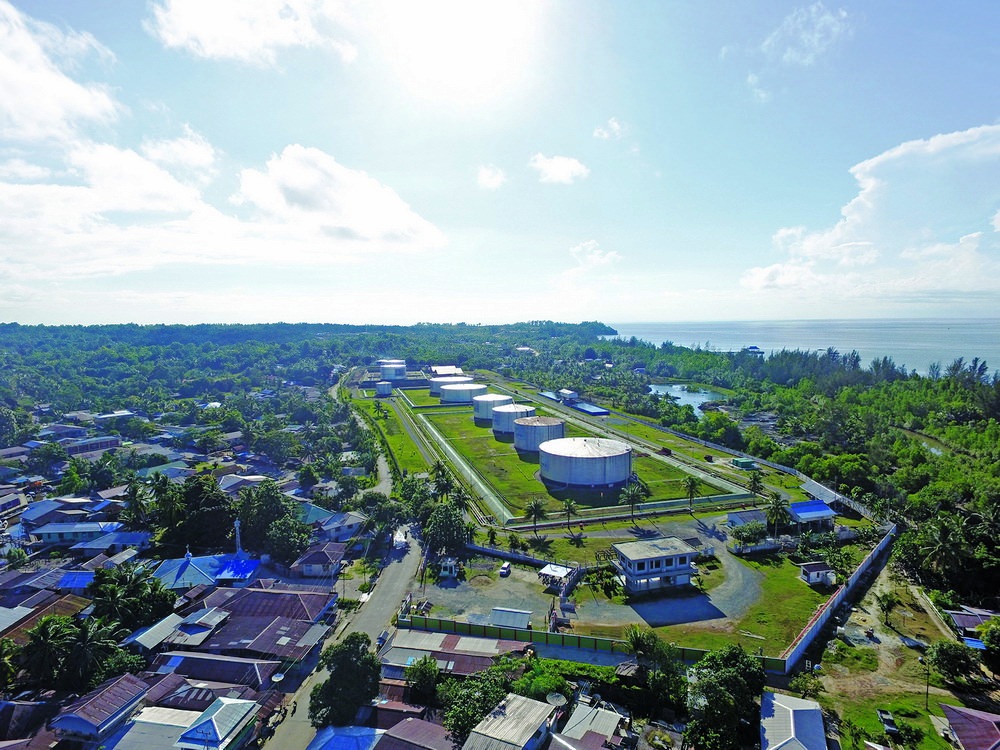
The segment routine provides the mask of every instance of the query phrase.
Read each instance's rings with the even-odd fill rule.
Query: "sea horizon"
[[[968,362],[977,357],[986,363],[991,373],[1000,369],[1000,318],[926,318],[920,319],[881,318],[877,319],[830,319],[767,321],[643,322],[621,323],[607,322],[623,338],[635,337],[658,346],[667,341],[679,346],[725,352],[756,346],[766,354],[786,350],[823,351],[832,348],[843,354],[857,351],[865,368],[874,360],[889,357],[896,365],[925,375],[932,363],[939,363],[943,369],[959,357]]]

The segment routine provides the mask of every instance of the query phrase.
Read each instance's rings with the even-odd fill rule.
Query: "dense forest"
[[[220,401],[218,430],[238,429],[267,434],[267,414],[247,393],[291,381],[303,386],[326,385],[338,368],[370,364],[381,358],[405,358],[409,364],[457,364],[468,370],[489,370],[545,388],[570,388],[621,411],[794,468],[865,503],[903,528],[894,553],[900,566],[933,588],[944,602],[962,599],[997,605],[1000,559],[1000,375],[976,358],[933,365],[926,377],[905,370],[886,357],[863,365],[857,353],[784,351],[765,356],[747,352],[723,353],[615,337],[615,330],[596,322],[573,324],[536,321],[510,325],[420,324],[408,327],[286,324],[173,326],[0,326],[0,446],[15,445],[33,437],[38,428],[31,411],[42,402],[53,411],[130,409],[138,414],[168,414],[180,424],[195,417],[195,404]],[[649,393],[651,381],[702,384],[722,390],[728,398],[703,416],[669,398]],[[308,407],[304,404],[280,404],[282,410]],[[140,422],[122,429],[141,429]]]

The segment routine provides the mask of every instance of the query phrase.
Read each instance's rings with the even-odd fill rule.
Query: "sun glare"
[[[399,80],[411,94],[422,99],[459,106],[477,106],[501,99],[524,81],[534,56],[543,7],[540,2],[505,1],[501,2],[484,2],[465,0],[434,0],[430,2],[389,2],[383,5],[378,32],[385,45],[385,54]]]

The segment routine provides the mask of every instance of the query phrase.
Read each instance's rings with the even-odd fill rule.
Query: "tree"
[[[948,640],[942,640],[931,644],[928,648],[925,656],[927,663],[942,675],[950,682],[956,682],[958,678],[972,673],[979,664],[979,655],[976,650],[962,643]]]
[[[699,479],[693,475],[687,475],[683,481],[684,490],[689,501],[689,512],[693,513],[693,503],[694,499],[697,495],[700,483]]]
[[[889,618],[891,613],[901,602],[900,598],[894,591],[889,591],[881,594],[877,592],[875,595],[876,603],[883,616],[883,621],[885,625],[890,626]]]
[[[180,546],[187,545],[195,547],[216,549],[228,544],[233,532],[233,523],[236,518],[236,511],[233,499],[220,489],[213,475],[205,474],[188,477],[181,486],[183,514],[175,526],[164,528],[162,541]]]
[[[570,521],[572,516],[578,515],[578,505],[572,498],[563,499],[563,511],[566,515],[567,529],[570,530]]]
[[[445,501],[435,507],[423,528],[423,539],[429,551],[434,554],[445,552],[454,552],[464,547],[466,539],[465,523],[462,514],[452,503]]]
[[[290,564],[307,548],[311,532],[311,528],[300,519],[301,507],[296,501],[283,494],[273,480],[268,479],[256,486],[241,489],[235,504],[235,511],[241,522],[241,542],[246,548],[268,554],[282,564]]]
[[[544,499],[537,497],[531,499],[525,509],[527,517],[531,518],[533,522],[533,531],[537,537],[537,525],[539,520],[544,520],[547,516]]]
[[[462,681],[451,679],[442,684],[440,692],[444,708],[443,724],[449,731],[450,738],[458,745],[463,744],[477,724],[503,701],[510,689],[510,680],[505,667],[501,664],[470,676]]]
[[[824,687],[820,678],[814,673],[810,671],[801,671],[789,680],[789,688],[795,692],[799,692],[802,697],[808,699],[814,698],[824,691]]]
[[[119,516],[119,520],[130,530],[148,530],[151,518],[150,489],[134,476],[127,481],[124,502],[124,506]]]
[[[97,617],[89,617],[77,623],[61,670],[60,679],[64,685],[74,690],[85,690],[89,685],[91,678],[113,654],[120,650],[117,644],[129,632],[116,622],[109,622]]]
[[[763,490],[763,483],[762,474],[759,469],[754,469],[749,472],[748,489],[753,495],[759,495]]]
[[[628,505],[630,509],[630,517],[634,524],[634,515],[636,506],[640,504],[645,497],[646,493],[643,487],[638,481],[630,482],[623,487],[619,494],[618,501],[618,505]]]
[[[14,641],[8,638],[0,638],[0,693],[6,692],[13,684],[19,670],[18,662],[20,654],[20,649]]]
[[[983,660],[987,667],[996,674],[1000,673],[1000,618],[994,617],[986,623],[980,629],[981,638],[986,648],[983,654]]]
[[[330,678],[314,686],[310,695],[309,720],[314,727],[333,725],[341,726],[351,724],[359,708],[377,695],[381,665],[377,657],[370,650],[371,642],[366,633],[356,631],[349,634],[341,641],[326,648],[320,658],[320,665],[330,671]]]
[[[9,548],[4,556],[7,562],[8,567],[12,570],[17,570],[26,565],[29,561],[29,557],[25,550],[20,547],[14,546]]]
[[[790,522],[791,518],[788,500],[781,495],[780,492],[772,491],[764,508],[765,517],[768,522],[773,525],[774,533],[774,537],[777,537],[779,526],[785,525]]]
[[[49,687],[53,686],[63,667],[75,635],[72,618],[62,615],[46,615],[27,631],[28,641],[22,649],[21,658],[29,679],[41,686]]]
[[[434,701],[439,672],[436,659],[432,655],[428,654],[415,661],[405,668],[405,676],[409,686],[409,701],[422,705],[428,705]]]
[[[731,645],[722,649],[709,652],[691,669],[691,683],[689,691],[689,709],[695,717],[685,732],[685,739],[695,747],[713,750],[735,750],[742,744],[751,744],[758,735],[759,713],[757,701],[764,687],[765,677],[761,661],[747,654],[740,645]]]
[[[152,569],[142,565],[129,563],[113,568],[100,568],[95,571],[95,576],[87,590],[93,601],[93,616],[118,623],[130,631],[153,624],[172,612],[177,596],[152,574]]]
[[[759,521],[751,521],[733,528],[729,532],[733,539],[741,545],[753,545],[763,540],[766,536],[767,531],[765,525]]]
[[[652,629],[634,624],[630,624],[625,627],[623,634],[627,649],[636,656],[637,660],[641,664],[647,663],[655,652],[660,639]]]

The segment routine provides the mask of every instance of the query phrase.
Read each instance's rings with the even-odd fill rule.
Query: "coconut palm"
[[[645,497],[646,493],[642,485],[638,482],[630,482],[622,488],[618,498],[618,505],[628,505],[630,508],[630,513],[631,519],[634,523],[634,515],[636,506],[640,504]]]
[[[687,475],[683,482],[684,489],[689,501],[689,512],[693,513],[693,503],[694,499],[697,495],[700,483],[699,479],[693,475]]]
[[[6,692],[13,683],[19,669],[18,661],[20,649],[13,640],[3,637],[0,641],[0,692]]]
[[[22,649],[21,659],[30,680],[44,686],[51,686],[60,673],[75,636],[75,630],[71,618],[61,615],[48,615],[41,618],[36,625],[27,631],[28,641]]]
[[[544,520],[547,516],[545,502],[540,498],[536,497],[531,500],[525,508],[526,516],[532,519],[533,523],[533,531],[537,537],[537,524],[540,520]]]
[[[438,498],[447,497],[454,487],[454,481],[449,472],[446,470],[434,475],[432,482],[434,490],[434,495]]]
[[[146,485],[133,476],[127,481],[123,508],[119,518],[128,529],[135,530],[143,530],[147,528],[150,516],[150,492]]]
[[[789,523],[791,519],[788,500],[782,496],[780,492],[772,491],[764,508],[765,519],[774,526],[774,536],[777,537],[777,531],[779,526]]]
[[[578,506],[576,502],[570,498],[568,498],[563,501],[563,511],[566,515],[567,528],[570,532],[570,523],[571,517],[579,515],[578,510]]]
[[[965,557],[968,546],[965,519],[955,514],[942,514],[925,525],[921,532],[921,542],[920,551],[924,556],[923,564],[942,577],[950,577],[953,572],[960,569]]]
[[[754,469],[749,472],[748,490],[754,495],[759,495],[763,490],[763,485],[762,474],[759,469]]]
[[[628,624],[623,631],[624,640],[629,651],[636,656],[637,661],[641,664],[645,664],[651,656],[655,653],[659,639],[655,632],[650,627],[644,627],[634,624]]]
[[[129,632],[115,622],[109,622],[100,618],[90,617],[78,623],[70,641],[61,678],[70,688],[85,689],[90,678],[107,659],[118,650],[118,642]]]

